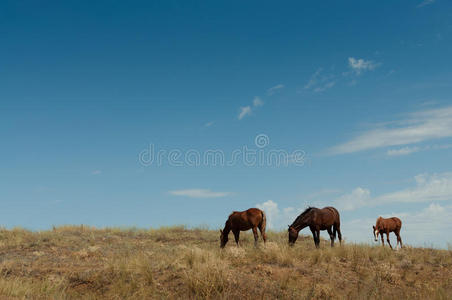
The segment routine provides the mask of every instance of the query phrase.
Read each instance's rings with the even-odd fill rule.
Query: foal
[[[400,219],[396,217],[389,218],[385,219],[385,218],[380,217],[376,220],[376,224],[377,225],[373,226],[373,232],[375,240],[376,241],[378,241],[378,235],[380,234],[382,244],[384,247],[384,238],[383,236],[385,232],[386,234],[387,238],[387,242],[392,250],[391,242],[390,244],[389,234],[390,232],[394,232],[397,237],[397,243],[396,250],[398,247],[400,242],[400,246],[402,249],[402,240],[400,236],[400,232],[402,225],[402,223]]]
[[[220,247],[223,249],[228,241],[228,235],[231,230],[233,232],[236,244],[239,245],[239,239],[240,231],[246,231],[252,229],[254,237],[256,247],[258,239],[257,227],[258,227],[265,244],[266,240],[266,236],[265,232],[266,224],[266,217],[265,213],[261,210],[256,208],[251,208],[247,210],[239,212],[235,211],[229,215],[228,219],[223,230],[220,229]]]

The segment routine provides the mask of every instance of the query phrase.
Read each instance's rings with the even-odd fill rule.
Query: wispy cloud
[[[395,149],[391,149],[387,150],[387,155],[390,156],[397,156],[406,155],[420,151],[420,148],[418,147],[402,147],[404,148]]]
[[[377,63],[376,63],[370,60],[358,59],[352,58],[354,57],[349,57],[348,60],[349,66],[356,75],[360,75],[362,72],[370,70],[374,70],[376,68],[381,64]]]
[[[335,75],[333,74],[322,74],[322,68],[320,68],[316,70],[316,71],[310,78],[309,80],[304,87],[305,90],[311,90],[316,93],[322,92],[333,87],[336,83],[335,79],[334,81]]]
[[[436,1],[434,0],[424,0],[424,1],[418,4],[417,7],[418,8],[420,8],[434,3]]]
[[[245,117],[252,114],[253,110],[264,105],[264,103],[260,97],[256,96],[253,99],[252,104],[244,107],[240,107],[240,110],[238,115],[238,119],[241,120]]]
[[[350,153],[372,149],[383,147],[412,144],[434,139],[452,137],[452,106],[442,108],[429,110],[409,114],[407,118],[389,123],[391,125],[379,126],[356,137],[345,143],[332,147],[329,151],[330,154],[341,154]]]
[[[333,87],[334,86],[336,82],[334,81],[330,81],[332,82],[328,82],[321,86],[315,88],[314,91],[315,92],[322,92]]]
[[[99,175],[103,172],[100,170],[95,170],[90,173],[93,175]]]
[[[441,150],[448,149],[452,148],[452,144],[436,144],[432,145],[428,145],[421,147],[416,146],[414,147],[405,147],[397,149],[390,149],[385,153],[389,156],[394,156],[407,155],[418,152],[432,150]]]
[[[310,78],[306,85],[305,84],[304,89],[309,89],[318,83],[318,78],[321,72],[322,72],[322,68],[320,68],[315,71],[315,72]]]
[[[181,196],[191,198],[216,198],[225,197],[231,194],[232,193],[226,192],[215,192],[208,189],[187,189],[183,190],[177,190],[169,191],[170,194],[176,196]]]
[[[363,207],[371,207],[381,205],[397,203],[415,203],[439,201],[452,201],[452,172],[445,172],[447,173],[433,174],[421,174],[414,177],[415,181],[415,186],[409,188],[372,197],[370,190],[360,187],[355,188],[352,192],[341,196],[335,200],[335,204],[340,208],[344,210],[354,210]]]
[[[209,127],[213,125],[214,123],[215,122],[211,121],[204,124],[205,127]]]
[[[251,106],[246,106],[244,107],[240,107],[239,116],[238,114],[238,119],[241,120],[246,116],[251,114]]]
[[[284,88],[285,86],[283,84],[279,84],[277,85],[272,87],[267,90],[267,95],[270,96],[277,92],[279,90]]]
[[[353,57],[349,57],[347,61],[348,70],[341,72],[334,72],[334,68],[331,68],[331,72],[324,72],[323,68],[318,68],[311,76],[308,81],[304,86],[304,90],[310,90],[316,93],[319,93],[328,90],[348,77],[347,81],[349,86],[353,86],[357,84],[356,78],[366,71],[371,71],[375,69],[382,64],[371,60],[366,60],[361,58],[357,59]],[[352,74],[353,76],[351,79],[349,78]]]
[[[256,107],[263,106],[264,103],[263,102],[260,97],[256,96],[253,100],[253,106]]]

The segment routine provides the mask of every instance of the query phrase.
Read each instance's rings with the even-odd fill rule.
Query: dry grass
[[[0,230],[0,298],[67,299],[81,298],[88,299],[198,298],[222,299],[289,298],[293,299],[366,298],[390,299],[409,298],[452,299],[452,251],[406,247],[398,252],[377,246],[351,244],[331,249],[326,241],[322,241],[321,250],[316,250],[310,237],[301,237],[294,248],[288,247],[286,234],[271,232],[266,246],[253,247],[253,240],[250,234],[242,234],[242,246],[238,248],[231,242],[224,250],[220,250],[217,231],[201,229],[188,230],[182,226],[149,230],[108,228],[100,229],[83,226],[64,226],[41,232],[32,232],[18,228],[11,230]]]

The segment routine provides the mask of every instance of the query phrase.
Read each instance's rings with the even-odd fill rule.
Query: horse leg
[[[238,230],[234,230],[233,232],[236,244],[237,244],[238,247],[239,245],[239,241],[240,231]]]
[[[337,230],[338,238],[341,246],[342,239],[342,236],[340,228],[340,224],[338,224],[335,226],[335,230]]]
[[[399,246],[400,240],[399,242],[399,237],[396,235],[397,240],[396,245],[396,250],[400,249],[399,248]],[[401,249],[401,246],[400,247]]]
[[[319,228],[315,228],[316,235],[316,239],[315,244],[316,242],[316,248],[319,248],[320,246],[320,230]]]
[[[321,230],[317,231],[317,248],[320,248],[320,231]]]
[[[262,228],[262,226],[260,226],[258,227],[261,234],[262,238],[264,242],[265,245],[266,242],[266,237],[265,228]]]
[[[327,230],[330,236],[331,243],[331,247],[334,247],[334,235],[331,229],[332,228],[328,228]]]
[[[379,232],[381,239],[382,245],[384,248],[384,233],[383,232]]]
[[[254,243],[255,247],[257,246],[258,240],[258,236],[257,229],[258,228],[254,227],[252,229],[254,237],[255,242]]]
[[[398,245],[400,242],[400,248],[404,247],[403,246],[402,244],[402,240],[400,236],[400,230],[398,230],[397,232],[396,230],[397,241]]]
[[[391,249],[393,249],[391,243],[390,242],[389,233],[390,233],[387,229],[386,233],[387,237],[387,241]]]
[[[315,228],[311,227],[310,228],[310,229],[313,235],[314,242],[316,247],[318,248],[317,243],[317,232]]]

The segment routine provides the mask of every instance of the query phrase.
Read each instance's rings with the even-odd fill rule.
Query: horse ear
[[[224,231],[220,229],[220,233],[222,234],[223,232]]]

